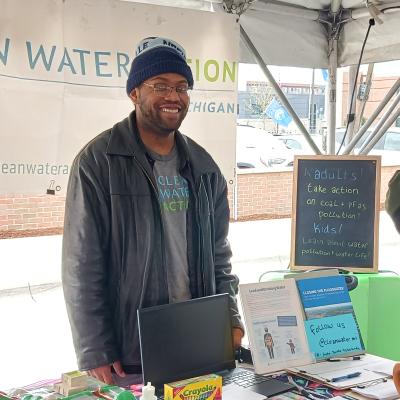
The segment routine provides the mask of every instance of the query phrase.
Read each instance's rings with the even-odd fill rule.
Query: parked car
[[[275,137],[279,140],[285,144],[285,146],[294,151],[295,154],[311,155],[315,153],[314,152],[305,137],[301,134],[294,134],[290,135],[276,135]],[[322,135],[311,135],[313,140],[322,152]]]
[[[389,165],[400,165],[400,128],[394,127],[390,127],[385,133],[379,140],[368,154],[373,155],[382,155],[382,164]],[[356,144],[355,149],[355,154],[357,154],[363,144],[367,139],[372,132],[374,128],[371,128],[363,135],[360,141]],[[343,139],[345,128],[337,128],[335,142],[336,140],[336,151],[338,150]],[[342,145],[342,150],[346,146]]]
[[[245,125],[237,125],[236,146],[236,161],[237,167],[242,169],[247,168],[260,168],[283,167],[288,167],[293,166],[294,153],[275,137],[271,134],[264,130]]]
[[[382,164],[387,165],[400,165],[400,128],[394,127],[390,127],[369,153],[370,155],[382,155]],[[296,135],[284,135],[274,136],[297,154],[314,154],[312,150],[304,136],[300,134]],[[346,129],[341,127],[336,129],[335,145],[336,151],[339,149],[345,130]],[[357,155],[362,145],[372,132],[374,128],[370,128],[363,136],[354,149]],[[312,135],[313,140],[322,151],[322,135]],[[343,145],[341,151],[344,149],[345,145]]]

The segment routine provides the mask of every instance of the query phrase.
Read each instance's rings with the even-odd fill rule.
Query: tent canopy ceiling
[[[371,18],[375,17],[375,24],[371,29],[366,45],[362,61],[364,63],[389,61],[400,59],[400,37],[397,30],[400,25],[400,1],[395,2],[388,0],[294,0],[277,1],[265,0],[134,0],[141,2],[202,10],[213,10],[217,12],[231,12],[239,15],[239,22],[267,65],[276,65],[315,68],[327,68],[329,64],[330,39],[338,38],[338,67],[357,64],[361,49]],[[241,62],[255,62],[244,43],[241,43]]]

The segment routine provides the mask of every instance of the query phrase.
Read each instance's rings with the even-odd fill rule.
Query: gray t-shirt
[[[187,253],[186,220],[186,213],[188,208],[189,196],[189,190],[187,181],[179,174],[179,155],[175,146],[172,151],[167,155],[160,155],[149,150],[149,152],[155,161],[153,169],[158,188],[159,196],[163,217],[163,221],[165,232],[166,254],[166,261],[170,302],[177,302],[187,300],[191,298],[189,283],[189,277]]]

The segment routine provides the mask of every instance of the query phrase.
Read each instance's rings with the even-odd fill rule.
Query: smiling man
[[[193,77],[183,49],[179,44],[169,39],[154,37],[139,42],[126,85],[127,93],[136,109],[125,119],[99,135],[84,147],[74,160],[67,192],[63,246],[62,277],[64,292],[79,368],[107,383],[128,384],[140,381],[141,363],[136,314],[137,309],[221,293],[230,293],[234,346],[239,346],[243,332],[236,301],[238,278],[231,274],[231,250],[227,240],[229,217],[226,182],[212,157],[199,145],[178,131],[189,107],[189,92],[193,85]]]

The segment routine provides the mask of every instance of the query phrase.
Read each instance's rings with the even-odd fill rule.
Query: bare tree
[[[247,82],[247,89],[250,95],[245,105],[248,111],[253,115],[255,115],[262,121],[264,129],[267,129],[267,120],[271,120],[265,113],[266,108],[271,102],[274,97],[274,91],[272,87],[268,82]]]

